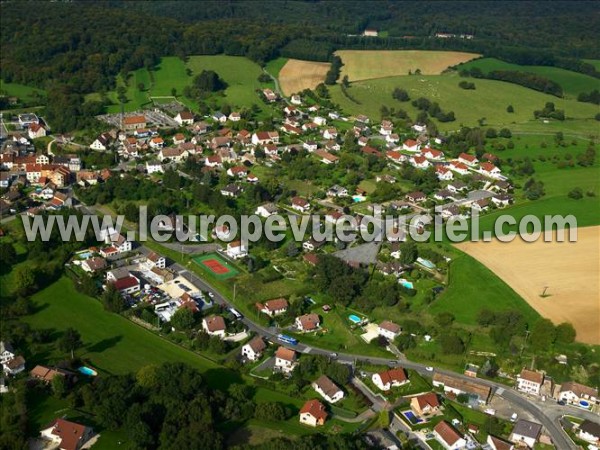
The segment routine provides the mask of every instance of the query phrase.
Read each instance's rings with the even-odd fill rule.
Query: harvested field
[[[289,95],[300,92],[305,89],[313,89],[319,84],[324,81],[326,73],[329,69],[330,64],[326,63],[289,59],[279,73],[279,82],[284,95]]]
[[[480,56],[479,54],[461,52],[445,51],[399,50],[386,50],[382,51],[374,50],[342,50],[335,53],[341,57],[343,63],[341,76],[348,75],[350,81],[354,81],[403,75],[408,75],[409,71],[413,73],[419,68],[422,75],[439,75],[450,66],[469,61]]]
[[[517,239],[510,243],[492,242],[470,242],[458,244],[458,248],[472,256],[490,269],[528,302],[541,315],[551,320],[556,324],[569,321],[576,328],[578,341],[591,344],[600,344],[599,260],[600,236],[600,227],[578,228],[578,241],[573,243],[541,242],[527,243]],[[545,287],[547,296],[542,297]]]

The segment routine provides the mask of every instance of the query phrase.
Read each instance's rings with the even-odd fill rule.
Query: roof
[[[481,385],[473,381],[458,378],[436,372],[433,377],[433,381],[439,383],[443,384],[448,387],[454,388],[461,391],[479,396],[481,399],[486,400],[490,396],[491,390],[489,387]]]
[[[139,285],[139,281],[134,277],[132,276],[127,276],[129,277],[122,278],[115,281],[114,284],[115,288],[119,290],[119,291],[131,288],[135,286]]]
[[[81,441],[85,434],[87,427],[79,424],[62,419],[56,419],[49,427],[53,427],[52,434],[60,437],[61,441],[58,447],[62,450],[78,450],[83,443]]]
[[[323,404],[317,400],[313,399],[306,402],[300,411],[300,414],[309,414],[318,420],[322,420],[324,421],[327,417],[327,413]]]
[[[152,252],[149,255],[148,253],[147,259],[153,262],[157,262],[163,256],[156,254],[158,253]]]
[[[562,384],[560,391],[561,393],[571,391],[575,393],[579,397],[586,395],[592,397],[598,397],[598,389],[590,387],[571,381]]]
[[[400,368],[396,368],[381,372],[378,374],[382,380],[382,384],[387,385],[385,384],[396,382],[402,382],[408,380],[404,369]]]
[[[441,421],[434,427],[434,431],[438,434],[441,439],[450,446],[454,445],[458,440],[462,438],[460,434],[446,421]]]
[[[537,439],[540,433],[541,433],[542,425],[532,422],[525,420],[521,419],[518,420],[513,429],[512,434],[514,434],[530,438]]]
[[[379,328],[381,328],[389,331],[393,333],[398,333],[401,331],[401,327],[393,322],[389,321],[385,320],[387,321],[384,321],[379,324]]]
[[[0,353],[5,353],[3,352],[7,351],[14,354],[14,349],[11,343],[10,343],[6,341],[0,341]]]
[[[311,313],[310,314],[306,314],[301,316],[296,319],[299,320],[303,330],[311,330],[315,329],[319,326],[320,322],[319,316],[317,314]]]
[[[326,375],[322,375],[315,381],[315,385],[327,396],[331,398],[342,390]]]
[[[246,345],[248,345],[255,353],[259,353],[263,351],[266,347],[266,345],[262,338],[260,336],[256,336],[256,337],[249,341]]]
[[[204,321],[209,332],[213,332],[225,330],[226,326],[223,317],[214,315],[204,318]]]
[[[481,169],[485,171],[490,172],[494,170],[495,169],[497,169],[495,165],[491,163],[487,162],[484,162],[480,164]]]
[[[408,139],[404,142],[404,146],[405,145],[409,147],[412,147],[418,144],[418,142],[412,139]]]
[[[430,392],[428,393],[422,394],[416,397],[415,398],[420,408],[425,408],[423,407],[429,406],[433,408],[435,407],[439,407],[440,405],[437,394],[433,393],[434,392]]]
[[[534,371],[533,371],[523,368],[519,376],[519,378],[532,382],[542,385],[544,378],[544,374],[540,372]]]
[[[193,120],[194,116],[193,115],[190,111],[180,111],[179,114],[180,118],[184,120]]]
[[[470,155],[464,152],[459,155],[460,160],[461,159],[473,162],[477,160],[476,156]]]
[[[275,354],[276,358],[278,358],[284,360],[293,362],[296,358],[296,354],[295,351],[282,346],[277,349],[277,350]]]
[[[600,439],[600,424],[587,420],[583,420],[585,421],[580,425],[579,430],[586,433],[590,434]]]
[[[489,435],[489,438],[493,444],[496,450],[510,450],[513,448],[513,444],[491,435]]]
[[[98,257],[92,257],[83,262],[93,271],[106,267],[106,262],[104,258]]]
[[[56,376],[63,376],[66,374],[63,371],[40,365],[37,365],[31,370],[30,375],[35,378],[41,379],[45,381],[51,381]]]
[[[133,116],[125,117],[123,120],[123,124],[127,125],[143,123],[146,123],[146,119],[145,116],[141,115],[135,115],[137,116]]]
[[[25,365],[25,359],[21,356],[19,355],[10,360],[5,363],[4,362],[5,367],[11,370],[12,370],[16,369]]]
[[[406,194],[407,199],[408,198],[426,198],[426,196],[423,192],[419,191],[416,191]]]
[[[301,197],[293,197],[292,200],[292,204],[297,205],[303,207],[309,205],[309,202],[305,199]]]

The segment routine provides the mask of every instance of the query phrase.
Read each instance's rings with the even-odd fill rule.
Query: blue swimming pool
[[[423,422],[423,420],[419,418],[417,418],[411,410],[406,410],[408,411],[403,411],[402,414],[411,424],[415,425]]]
[[[94,369],[84,366],[78,368],[78,371],[83,374],[89,376],[96,376],[97,374],[97,373]]]
[[[410,289],[414,289],[414,286],[412,282],[408,281],[407,280],[402,278],[403,279],[399,279],[399,283],[406,288]]]
[[[429,269],[433,269],[436,267],[435,264],[428,260],[420,257],[418,257],[416,261],[418,263]]]
[[[356,195],[352,197],[353,202],[356,203],[363,202],[366,198],[364,196],[360,195]]]
[[[584,400],[580,400],[579,403],[579,404],[582,408],[586,408],[586,409],[590,407],[590,403],[588,401]]]
[[[77,254],[80,259],[84,260],[89,259],[92,255],[93,254],[89,251],[83,251],[85,252],[80,252]]]
[[[352,314],[350,315],[349,316],[349,320],[353,322],[354,323],[360,323],[362,321],[361,318],[353,314]]]

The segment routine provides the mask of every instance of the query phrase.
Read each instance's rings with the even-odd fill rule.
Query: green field
[[[219,255],[215,253],[209,253],[203,255],[194,257],[193,261],[201,267],[213,277],[217,279],[222,280],[228,279],[234,277],[239,274],[239,270],[237,270],[234,266]],[[208,260],[215,260],[228,269],[228,272],[221,274],[216,273],[203,263]]]
[[[588,63],[593,65],[596,69],[596,70],[600,71],[600,60],[598,59],[584,59],[584,61]]]
[[[444,111],[454,111],[456,118],[455,122],[438,123],[439,129],[443,131],[458,130],[462,125],[477,126],[479,119],[484,118],[487,126],[501,127],[506,126],[514,130],[518,126],[527,126],[528,132],[539,131],[553,131],[576,129],[578,133],[583,135],[598,134],[598,123],[592,119],[598,111],[598,106],[570,100],[564,100],[514,84],[491,80],[475,80],[476,90],[462,90],[457,84],[463,79],[456,74],[446,74],[438,76],[402,76],[354,82],[348,90],[349,94],[360,103],[355,103],[344,95],[339,84],[330,88],[332,100],[340,105],[345,112],[355,115],[366,114],[375,120],[379,119],[381,105],[405,110],[414,119],[418,114],[418,110],[412,106],[411,102],[398,102],[391,97],[392,91],[397,87],[407,90],[411,98],[425,97],[432,101],[436,101]],[[553,126],[554,120],[545,125],[541,120],[535,121],[533,114],[534,110],[543,108],[546,102],[555,102],[557,109],[564,109],[567,117],[572,118]],[[506,109],[508,105],[513,105],[514,113],[508,113]]]
[[[513,64],[509,63],[493,58],[483,58],[459,65],[457,69],[464,69],[479,68],[485,73],[496,70],[507,70],[533,73],[549,79],[559,84],[563,89],[567,97],[576,98],[579,93],[584,92],[589,92],[599,87],[600,80],[590,76],[560,68],[545,66],[532,66]],[[477,86],[479,80],[474,80]]]
[[[279,73],[288,60],[288,58],[284,58],[280,57],[270,61],[266,63],[265,70],[272,76],[277,78],[279,75]]]
[[[29,102],[35,99],[36,93],[41,96],[45,96],[47,94],[44,90],[35,88],[28,86],[16,83],[7,83],[0,79],[0,94],[4,94],[8,96],[15,96],[24,101]]]

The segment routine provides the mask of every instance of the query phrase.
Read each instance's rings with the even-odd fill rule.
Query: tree
[[[288,257],[294,257],[298,255],[299,254],[299,250],[295,242],[291,240],[287,246],[286,251]]]
[[[51,382],[51,386],[53,394],[58,398],[63,398],[67,392],[67,381],[65,376],[56,375],[52,378]]]
[[[402,244],[400,247],[401,252],[399,260],[401,264],[405,265],[409,265],[415,262],[418,256],[418,250],[416,245],[413,241],[409,241]]]
[[[127,306],[125,301],[122,296],[119,290],[115,287],[114,283],[109,283],[107,286],[105,291],[102,295],[101,300],[106,310],[117,313],[119,313],[125,310]]]
[[[286,409],[281,403],[277,402],[267,402],[263,403],[258,403],[255,408],[254,413],[254,417],[259,420],[268,421],[280,421],[285,420],[289,417],[289,413]]]
[[[555,330],[556,336],[556,342],[564,344],[569,344],[575,341],[576,335],[576,331],[571,323],[564,322],[558,325],[557,325]]]
[[[497,130],[493,128],[488,128],[486,132],[486,138],[492,139],[497,137],[498,135]]]
[[[465,349],[465,345],[462,339],[458,335],[454,334],[441,334],[440,341],[443,352],[449,354],[460,354],[464,353]]]
[[[508,105],[506,109],[507,112],[510,113],[514,113],[514,107],[512,105]]]
[[[193,326],[195,322],[194,315],[190,309],[186,308],[180,308],[175,312],[171,318],[170,322],[173,327],[177,330],[182,331],[186,331],[190,330]]]
[[[348,88],[350,85],[349,79],[347,75],[345,75],[342,80],[342,86],[346,88]]]
[[[177,89],[173,87],[171,90],[171,96],[176,97],[177,95]]]
[[[499,136],[503,138],[511,138],[512,136],[510,129],[506,128],[502,128],[499,133]]]
[[[445,328],[446,327],[450,326],[454,321],[455,320],[455,316],[451,313],[446,311],[447,312],[442,312],[437,315],[436,317],[436,321],[440,326]]]
[[[59,349],[64,352],[71,354],[71,359],[74,359],[74,351],[83,345],[81,338],[81,336],[78,331],[72,328],[67,328],[63,334],[60,338],[58,342]]]
[[[575,187],[568,193],[568,197],[572,199],[578,200],[582,198],[583,198],[583,192],[581,188],[577,187]]]
[[[390,415],[389,411],[385,410],[381,410],[379,415],[378,422],[379,427],[385,429],[389,427],[390,423]]]
[[[17,261],[17,255],[14,246],[9,242],[0,242],[0,258],[3,264],[2,266],[2,270],[10,270]]]
[[[407,91],[403,89],[399,88],[395,88],[392,94],[392,97],[397,100],[401,102],[406,102],[410,100],[410,97]]]
[[[541,318],[535,323],[531,331],[530,340],[531,347],[535,350],[546,350],[554,344],[556,337],[556,329],[552,322],[548,319]]]
[[[20,265],[14,270],[12,280],[14,284],[16,292],[20,295],[25,295],[31,292],[35,288],[36,284],[36,275],[33,269],[28,265]]]

